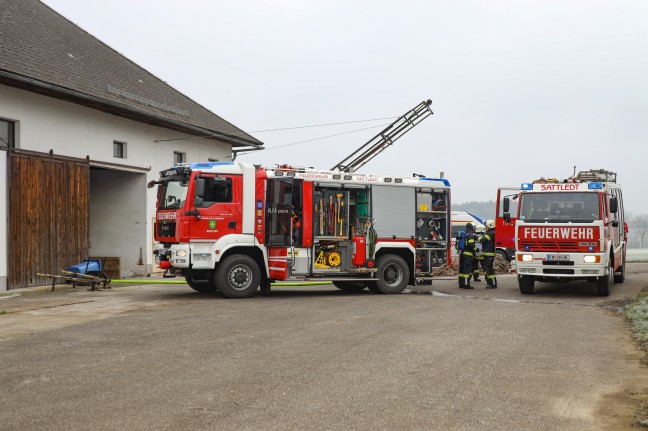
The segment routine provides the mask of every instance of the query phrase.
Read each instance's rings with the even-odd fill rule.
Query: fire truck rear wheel
[[[404,259],[396,255],[386,255],[379,258],[377,264],[377,269],[378,267],[376,285],[379,291],[384,294],[399,294],[407,287],[409,280],[409,268]]]
[[[253,296],[260,284],[261,278],[260,270],[255,260],[248,256],[244,255],[233,255],[224,259],[219,265],[216,277],[217,284],[221,293],[226,297],[235,299],[240,298],[245,298]]]
[[[527,276],[518,276],[518,281],[520,292],[523,294],[532,294],[534,291],[534,287],[535,281],[533,277]]]
[[[350,281],[334,281],[333,284],[339,289],[345,292],[349,292],[354,293],[360,292],[364,290],[366,286],[364,282]]]
[[[600,296],[609,296],[614,280],[614,272],[613,268],[611,264],[612,260],[610,258],[610,262],[608,265],[608,273],[601,277],[597,281],[597,294]]]

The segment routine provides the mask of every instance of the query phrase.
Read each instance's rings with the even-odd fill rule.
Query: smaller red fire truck
[[[247,163],[211,162],[178,166],[161,172],[161,178],[148,184],[159,188],[154,238],[160,243],[155,251],[157,264],[172,274],[184,276],[191,287],[199,291],[219,291],[228,298],[251,297],[258,288],[268,292],[272,280],[310,281],[327,280],[344,291],[359,291],[367,287],[376,293],[393,294],[402,292],[408,284],[430,283],[433,268],[448,265],[450,241],[450,183],[445,179],[366,175],[339,171],[322,171],[285,165],[269,169]]]
[[[624,212],[621,188],[616,182],[616,174],[602,169],[582,171],[561,182],[554,179],[542,179],[522,184],[518,197],[517,216],[515,223],[515,253],[519,287],[522,294],[533,294],[535,281],[563,281],[580,279],[596,283],[597,293],[602,296],[608,296],[614,282],[621,283],[625,280],[625,267],[626,245],[624,227]],[[503,201],[504,219],[510,222],[510,197],[505,197]]]

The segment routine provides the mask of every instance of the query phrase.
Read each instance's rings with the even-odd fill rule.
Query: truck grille
[[[546,274],[574,274],[574,269],[552,268],[543,268],[543,273]]]
[[[157,229],[158,229],[157,233],[159,237],[175,237],[176,227],[176,223],[174,222],[166,222],[160,221],[157,225]]]
[[[579,246],[578,242],[574,241],[531,241],[528,240],[524,241],[520,241],[520,251],[545,252],[579,252]]]

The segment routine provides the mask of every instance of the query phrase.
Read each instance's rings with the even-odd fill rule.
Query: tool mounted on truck
[[[415,107],[400,117],[358,149],[330,169],[332,171],[340,170],[339,171],[352,173],[355,172],[383,151],[415,126],[433,113],[430,107],[432,101],[428,100],[420,103]]]

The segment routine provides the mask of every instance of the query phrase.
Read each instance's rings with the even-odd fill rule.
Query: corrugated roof
[[[259,146],[263,143],[205,108],[97,39],[38,0],[0,0],[0,71],[4,72],[2,82],[26,78],[31,84],[48,83],[49,92],[77,94],[76,101],[88,96],[90,106],[117,114],[146,121],[148,116],[155,124],[170,125],[175,129],[186,127],[189,132],[196,134],[203,132],[211,133],[236,145],[246,145]]]

